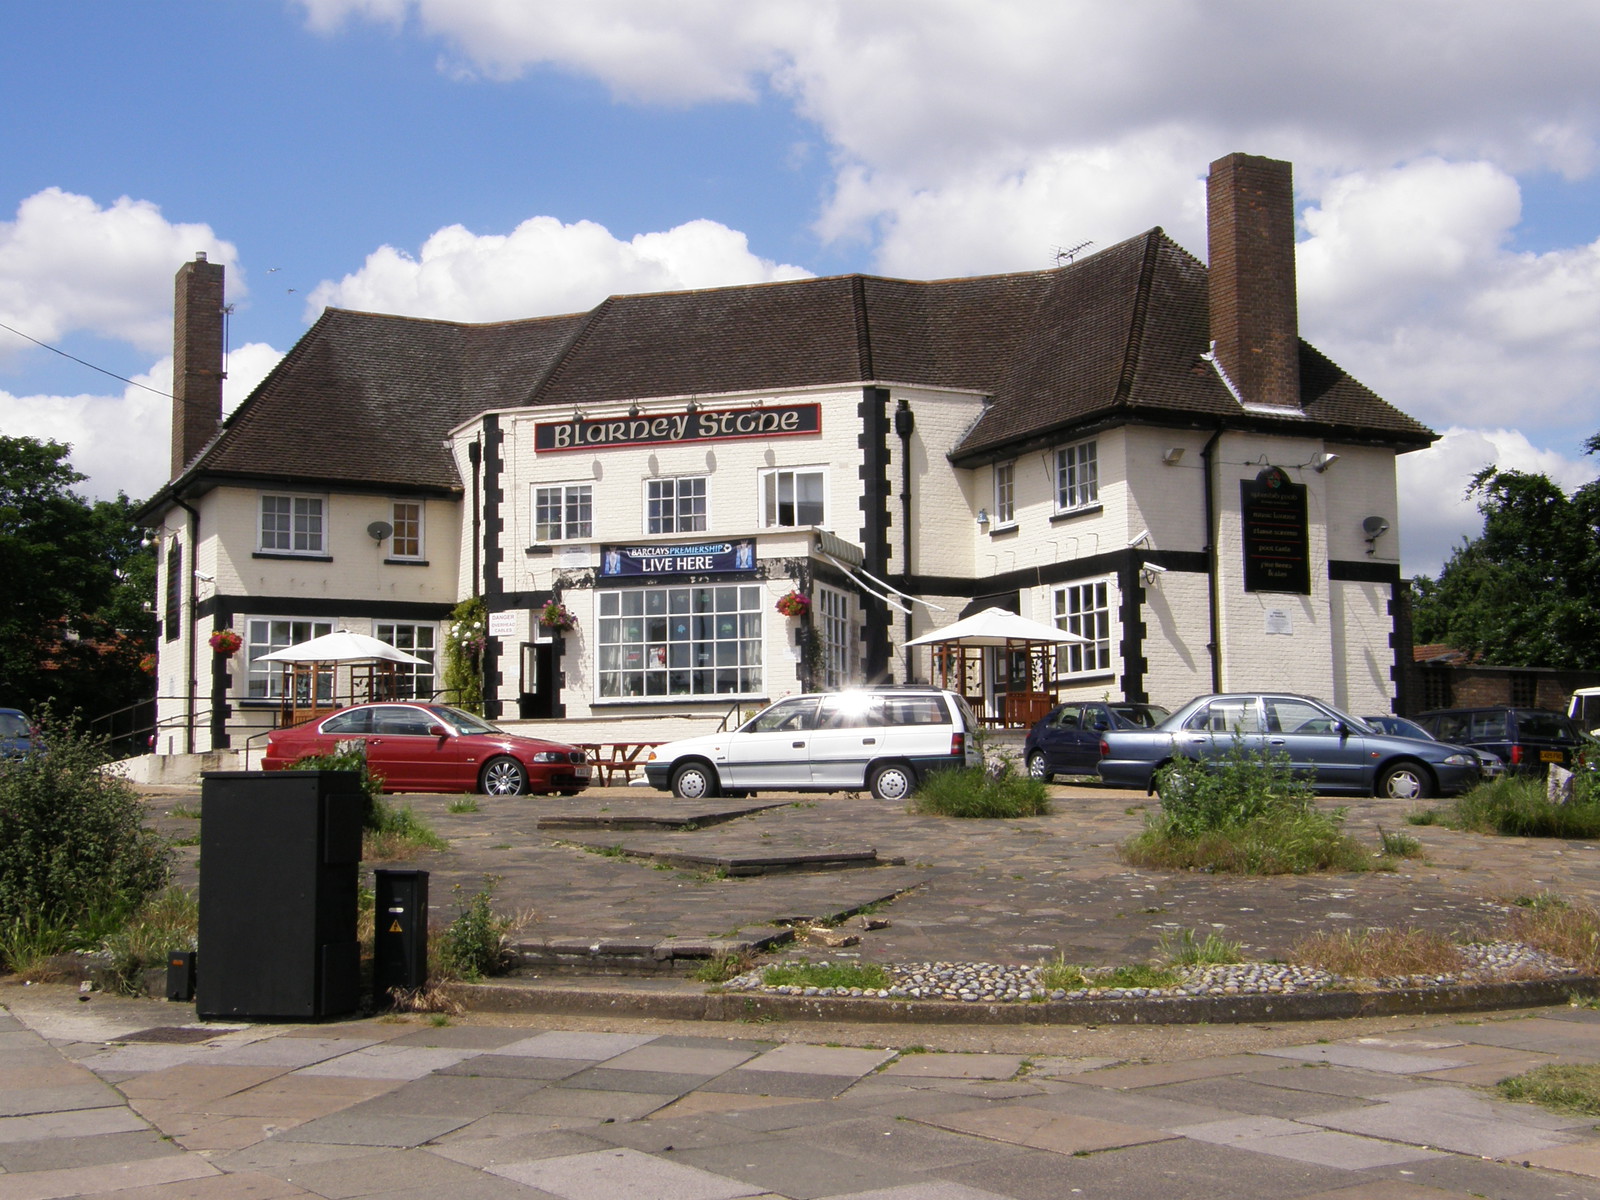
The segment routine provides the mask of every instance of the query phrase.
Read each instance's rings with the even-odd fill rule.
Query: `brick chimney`
[[[1298,365],[1298,332],[1291,163],[1236,153],[1211,163],[1207,189],[1208,207],[1210,329],[1218,359],[1246,403],[1300,408],[1301,400]]]
[[[171,473],[174,479],[215,435],[222,416],[222,396],[224,341],[224,266],[208,263],[205,252],[198,252],[195,261],[183,264],[175,276],[173,394],[171,437]]]

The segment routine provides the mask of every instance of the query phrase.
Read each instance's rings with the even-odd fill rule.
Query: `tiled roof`
[[[1155,229],[1078,262],[1044,271],[926,282],[847,276],[671,293],[611,297],[591,312],[481,326],[329,309],[239,410],[188,473],[202,477],[312,479],[368,486],[459,487],[454,465],[439,443],[448,429],[486,410],[530,406],[576,409],[637,399],[878,381],[968,389],[993,398],[954,456],[971,463],[1071,428],[1122,420],[1266,426],[1293,421],[1298,433],[1311,424],[1329,434],[1405,446],[1427,445],[1432,432],[1380,399],[1302,342],[1303,415],[1245,413],[1201,357],[1209,343],[1205,266]]]

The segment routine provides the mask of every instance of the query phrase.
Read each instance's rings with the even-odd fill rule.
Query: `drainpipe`
[[[1206,527],[1206,545],[1210,634],[1208,649],[1210,654],[1212,680],[1211,689],[1214,693],[1223,691],[1222,666],[1220,643],[1220,586],[1216,529],[1217,525],[1213,454],[1224,430],[1219,426],[1211,435],[1201,452],[1203,466],[1204,516]]]
[[[186,674],[187,680],[186,691],[185,754],[195,754],[196,688],[196,647],[198,639],[196,589],[196,573],[198,569],[197,550],[200,515],[196,509],[175,495],[174,502],[188,514],[188,562],[187,578],[183,586],[188,599]]]
[[[467,445],[467,452],[471,470],[472,508],[472,573],[471,596],[481,595],[482,591],[480,558],[481,550],[481,488],[480,484],[482,444],[476,439]]]
[[[895,433],[900,437],[902,531],[902,574],[908,581],[911,573],[912,505],[910,449],[911,439],[915,426],[914,415],[906,399],[899,399],[893,421]],[[905,656],[903,681],[909,683],[912,679],[912,651],[905,646],[912,638],[912,613],[908,605],[903,617],[902,649]]]

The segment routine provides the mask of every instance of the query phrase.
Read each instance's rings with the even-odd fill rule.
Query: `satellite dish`
[[[1370,539],[1374,539],[1386,533],[1390,527],[1388,522],[1381,516],[1374,515],[1364,518],[1362,525],[1365,536]]]
[[[376,541],[380,543],[390,537],[393,532],[392,524],[381,520],[370,523],[365,531]]]

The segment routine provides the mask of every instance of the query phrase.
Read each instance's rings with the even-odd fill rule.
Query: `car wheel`
[[[492,759],[483,769],[480,780],[480,791],[490,795],[519,795],[527,790],[527,774],[522,765],[513,758],[503,756]]]
[[[1049,770],[1044,752],[1036,751],[1027,758],[1027,766],[1029,774],[1032,778],[1041,782],[1050,783],[1053,779],[1053,773]]]
[[[1389,767],[1381,773],[1376,791],[1379,796],[1399,800],[1419,800],[1429,798],[1433,793],[1432,778],[1419,764],[1402,762]]]
[[[674,795],[680,798],[695,800],[711,798],[717,795],[717,780],[714,770],[706,764],[698,762],[691,762],[678,767],[671,775],[671,789]]]
[[[916,785],[916,777],[914,771],[909,766],[899,763],[888,763],[876,767],[871,773],[869,784],[872,795],[878,799],[894,801],[907,799]]]

